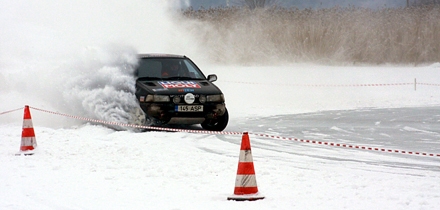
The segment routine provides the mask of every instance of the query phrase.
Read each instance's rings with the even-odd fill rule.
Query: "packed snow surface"
[[[31,109],[38,146],[33,156],[15,156],[20,147],[23,112],[19,111],[1,115],[0,134],[1,184],[0,209],[198,209],[208,207],[212,209],[434,209],[440,205],[440,159],[436,157],[354,149],[264,137],[255,134],[262,134],[301,139],[434,154],[440,154],[439,138],[440,134],[439,93],[437,86],[420,85],[414,91],[414,85],[380,86],[320,86],[326,84],[334,85],[410,83],[416,78],[421,82],[435,83],[438,68],[433,66],[419,67],[334,67],[310,65],[257,67],[219,66],[203,69],[207,72],[218,74],[219,79],[216,83],[224,92],[230,114],[230,122],[224,134],[202,134],[182,132],[144,132],[118,131],[102,126],[79,121],[75,125],[58,123],[74,119]],[[228,133],[249,131],[259,192],[267,198],[251,202],[226,201],[226,197],[233,195],[240,145],[242,136]],[[2,105],[2,111],[20,108],[25,103],[38,108],[51,107],[51,102],[26,101],[24,96],[12,90],[7,95],[8,106]],[[194,126],[190,129],[200,130],[200,126]]]
[[[179,25],[167,8],[175,5],[165,1],[104,1],[41,1],[2,1],[5,10],[1,12],[0,89],[0,209],[39,209],[253,209],[437,209],[440,205],[440,97],[439,64],[411,66],[384,65],[380,66],[324,65],[305,63],[275,63],[262,66],[213,63],[204,56],[202,48]],[[120,131],[111,126],[88,122],[83,119],[100,120],[118,123],[130,122],[130,110],[135,106],[133,69],[137,61],[136,54],[148,52],[186,54],[207,74],[217,74],[219,80],[214,83],[223,91],[230,117],[229,125],[223,133],[165,132],[161,131],[137,132],[131,129]],[[266,197],[262,200],[239,202],[226,200],[234,191],[242,135],[245,131],[249,132],[259,193]],[[16,156],[20,148],[23,117],[23,108],[29,104],[38,147],[31,156]],[[347,147],[351,146],[380,149],[380,151]],[[200,131],[199,125],[184,128]],[[330,146],[331,143],[346,146]]]

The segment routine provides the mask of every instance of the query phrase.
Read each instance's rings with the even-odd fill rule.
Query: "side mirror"
[[[210,74],[209,76],[208,74],[207,80],[211,82],[213,82],[217,81],[217,76],[214,74]]]

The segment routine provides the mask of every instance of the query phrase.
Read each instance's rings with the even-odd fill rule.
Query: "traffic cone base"
[[[227,200],[242,201],[252,201],[264,199],[264,198],[266,198],[258,193],[254,194],[240,195],[233,195],[228,197]]]
[[[242,138],[241,147],[239,156],[239,160],[236,179],[235,184],[234,195],[227,197],[227,200],[244,201],[251,201],[258,200],[266,198],[259,194],[256,179],[251,149],[249,137],[247,132],[244,132]]]
[[[34,154],[34,151],[22,151],[24,152],[19,152],[15,154],[15,156],[19,156],[24,155],[25,156],[29,156]]]

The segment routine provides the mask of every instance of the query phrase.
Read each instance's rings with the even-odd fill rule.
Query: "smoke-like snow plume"
[[[133,116],[133,112],[139,111],[135,96],[135,78],[133,74],[137,61],[137,54],[146,52],[161,53],[183,53],[183,51],[175,50],[178,42],[175,23],[171,21],[172,11],[176,9],[174,1],[152,0],[107,1],[101,0],[82,0],[73,2],[65,0],[55,1],[46,0],[36,1],[25,0],[15,1],[0,0],[2,11],[0,15],[0,113],[26,105],[76,116],[119,123],[139,123],[139,119]],[[35,115],[45,115],[36,119],[49,126],[77,125],[85,122],[67,118],[49,116],[45,113],[33,112]],[[20,121],[17,116],[0,116],[0,121],[6,122]],[[126,129],[119,126],[109,126],[116,129]]]
[[[135,91],[135,79],[133,74],[137,61],[136,52],[128,49],[91,49],[85,54],[89,61],[79,65],[74,74],[70,74],[68,79],[65,84],[62,93],[63,102],[75,113],[92,118],[111,122],[126,123],[134,123],[136,120],[132,114],[138,107],[134,93]],[[116,129],[120,126],[114,126]]]
[[[135,79],[134,72],[137,62],[137,54],[135,50],[128,47],[118,46],[102,46],[100,47],[91,47],[84,50],[81,54],[74,58],[63,63],[55,62],[41,62],[37,65],[31,67],[10,72],[0,77],[2,93],[0,97],[3,101],[9,101],[14,104],[18,101],[23,101],[23,104],[28,104],[32,106],[41,107],[76,116],[105,121],[119,123],[139,123],[133,114],[138,108],[135,96]],[[118,130],[125,129],[120,126],[109,126]],[[2,104],[2,110],[6,108],[8,104]]]

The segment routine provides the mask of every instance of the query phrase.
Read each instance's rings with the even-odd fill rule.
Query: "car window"
[[[183,58],[143,58],[139,60],[138,66],[136,69],[136,75],[138,78],[157,79],[164,79],[180,77],[184,77],[194,79],[206,79],[199,69],[189,59]],[[178,64],[179,66],[178,71],[178,75],[175,71],[176,75],[172,75],[169,71],[170,64]],[[165,71],[168,74],[164,74]]]
[[[161,76],[162,63],[159,61],[148,59],[142,59],[139,61],[139,65],[137,69],[137,76],[138,78],[147,77],[155,77],[160,78]]]
[[[189,73],[189,75],[191,78],[198,79],[203,79],[204,77],[196,68],[190,61],[186,60],[184,60],[183,63]]]

